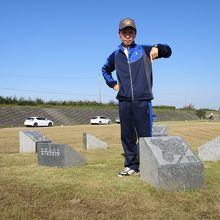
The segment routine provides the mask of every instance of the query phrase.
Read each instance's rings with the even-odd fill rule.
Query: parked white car
[[[99,125],[104,124],[111,124],[111,120],[109,118],[102,116],[97,116],[93,117],[90,121],[90,124],[101,124]]]
[[[115,121],[117,124],[120,124],[120,118],[116,118]]]
[[[42,126],[46,126],[50,127],[54,125],[54,123],[52,121],[42,117],[30,117],[26,119],[24,123],[24,125],[28,127],[30,126],[35,127]]]

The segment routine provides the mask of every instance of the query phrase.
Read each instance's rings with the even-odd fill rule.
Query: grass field
[[[205,183],[203,189],[184,192],[166,192],[161,190],[157,190],[145,182],[140,180],[139,176],[134,176],[126,178],[118,178],[117,174],[122,168],[124,159],[122,155],[123,151],[120,142],[120,125],[93,126],[89,125],[83,125],[79,126],[73,126],[45,128],[32,128],[31,130],[38,130],[54,142],[67,144],[83,155],[87,161],[85,166],[61,169],[41,166],[37,165],[37,158],[35,154],[19,154],[19,130],[30,130],[27,128],[6,128],[0,129],[0,219],[103,219],[196,219],[220,219],[220,161],[216,162],[205,162]],[[220,122],[196,121],[192,122],[170,122],[162,123],[168,125],[169,131],[169,135],[175,135],[183,137],[191,146],[195,154],[199,146],[220,135]],[[83,149],[83,132],[89,132],[107,143],[109,147],[107,150],[88,150]]]

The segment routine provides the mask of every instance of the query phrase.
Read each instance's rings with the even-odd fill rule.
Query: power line
[[[84,95],[88,95],[86,94],[76,94],[70,93],[56,92],[52,91],[54,92],[47,91],[31,90],[22,89],[6,88],[0,88],[0,89],[4,90],[19,91],[25,92],[40,93],[53,94],[68,95],[78,95],[76,96]],[[98,96],[96,95],[88,94],[90,95],[88,96]]]
[[[72,80],[70,79],[77,80],[98,80],[98,76],[96,77],[88,77],[84,76],[78,77],[60,76],[48,76],[36,75],[38,76],[34,75],[9,75],[11,74],[3,75],[5,74],[1,75],[1,77],[8,78],[25,78],[29,79],[27,78],[34,79],[32,78],[43,79],[52,79],[57,80],[55,79]]]
[[[80,96],[86,96],[97,97],[97,93],[96,95],[94,94],[86,94],[72,93],[56,92],[52,91],[48,91],[30,90],[24,89],[8,88],[0,88],[0,90],[15,91],[26,92],[37,93],[50,94],[65,95]],[[112,96],[108,96],[104,95],[106,97],[110,97]]]

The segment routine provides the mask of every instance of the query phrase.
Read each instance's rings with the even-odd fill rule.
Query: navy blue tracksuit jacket
[[[128,57],[125,55],[123,46],[119,44],[119,49],[113,52],[108,58],[106,63],[102,68],[102,73],[108,86],[112,88],[119,82],[120,88],[116,98],[119,100],[119,113],[121,125],[121,139],[125,154],[125,162],[124,166],[132,169],[137,170],[139,166],[139,162],[137,158],[138,151],[136,143],[137,143],[137,138],[142,137],[148,137],[152,135],[152,111],[151,100],[153,99],[152,88],[153,81],[152,72],[152,65],[150,59],[150,52],[153,46],[139,45],[134,43],[129,49]],[[158,51],[159,53],[157,58],[165,57],[165,58],[170,56],[172,52],[168,45],[157,44]],[[112,72],[116,69],[117,81],[112,77]]]

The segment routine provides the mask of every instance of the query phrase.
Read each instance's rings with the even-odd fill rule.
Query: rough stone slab
[[[216,161],[220,160],[220,136],[219,136],[205,144],[200,146],[198,149],[198,155],[201,160],[206,161]]]
[[[166,125],[155,125],[154,127],[153,125],[152,131],[152,135],[153,137],[162,136],[168,136],[168,126]]]
[[[180,137],[176,136],[168,136],[166,137],[158,137],[140,138],[139,142],[140,152],[140,178],[145,181],[149,183],[157,188],[163,189],[167,191],[183,191],[191,189],[199,188],[203,188],[204,176],[204,165],[193,153],[186,142]]]
[[[51,142],[47,137],[43,136],[40,132],[36,131],[32,131],[28,130],[29,131],[20,131],[19,134],[19,149],[21,153],[36,153],[37,151],[37,144],[40,143],[49,143]]]
[[[67,145],[65,144],[45,143],[41,143],[37,145],[38,159],[38,164],[40,165],[54,167],[68,167],[84,165],[85,164],[85,160],[83,156],[81,155],[76,151]]]
[[[89,149],[106,149],[108,148],[107,144],[94,136],[88,133],[83,133],[83,142],[84,148],[88,150]]]

